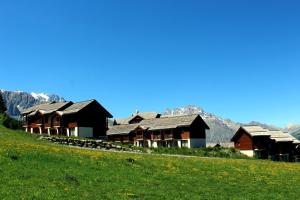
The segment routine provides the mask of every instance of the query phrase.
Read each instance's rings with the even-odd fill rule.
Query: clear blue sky
[[[125,117],[137,109],[141,111],[162,111],[166,108],[195,104],[199,105],[209,112],[241,122],[254,120],[281,126],[291,123],[300,123],[300,5],[299,1],[253,0],[220,1],[209,0],[205,1],[175,0],[125,0],[87,1],[66,0],[22,1],[8,0],[0,2],[0,64],[1,72],[0,87],[9,90],[17,90],[52,93],[59,94],[69,100],[77,101],[94,98],[100,102],[116,117]]]

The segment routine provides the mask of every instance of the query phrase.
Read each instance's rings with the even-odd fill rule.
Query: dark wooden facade
[[[71,136],[70,130],[71,131],[77,128],[77,132],[81,127],[85,128],[89,128],[93,131],[91,137],[97,138],[101,136],[106,136],[106,132],[108,129],[108,118],[112,117],[96,100],[92,100],[81,108],[77,110],[67,110],[75,105],[71,102],[53,112],[46,112],[46,113],[42,110],[37,110],[31,113],[27,114],[23,114],[24,126],[27,132],[40,133],[51,135],[56,134]]]
[[[271,137],[271,132],[270,135],[258,135],[252,136],[246,131],[242,128],[240,128],[231,140],[234,142],[234,147],[242,152],[253,151],[254,156],[264,159],[271,158],[274,160],[282,160],[282,157],[286,157],[285,161],[286,160],[292,160],[293,158],[297,153],[297,148],[296,150],[297,145],[292,142],[294,141],[287,141],[281,140],[283,141],[277,141]]]
[[[106,132],[108,129],[108,122],[107,117],[108,119],[107,113],[103,111],[103,110],[97,101],[93,101],[93,102],[81,110],[75,113],[67,114],[62,116],[62,126],[65,127],[69,128],[80,127],[93,127],[93,138],[97,138],[101,136],[106,136]]]
[[[192,119],[190,124],[182,126],[177,126],[173,123],[173,128],[164,127],[159,124],[160,120],[166,120],[164,119],[158,119],[154,120],[156,125],[151,124],[151,121],[144,124],[143,120],[138,117],[133,117],[130,121],[130,126],[133,124],[138,124],[137,127],[127,133],[119,134],[114,134],[108,135],[109,140],[114,141],[125,143],[132,143],[138,146],[149,147],[186,147],[201,147],[205,146],[206,134],[206,129],[210,129],[209,128],[200,116],[195,115]],[[113,126],[117,128],[118,128],[118,125]],[[156,126],[162,128],[155,128]]]

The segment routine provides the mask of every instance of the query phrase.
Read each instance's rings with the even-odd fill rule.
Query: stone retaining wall
[[[127,147],[123,147],[119,145],[116,145],[106,141],[101,140],[87,139],[71,138],[67,138],[55,136],[41,136],[40,139],[45,140],[58,144],[66,145],[71,146],[75,146],[85,148],[95,149],[108,150],[120,151],[137,152],[141,152],[141,150],[138,150]]]

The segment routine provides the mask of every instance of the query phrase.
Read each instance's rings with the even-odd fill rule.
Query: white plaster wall
[[[93,137],[93,128],[91,127],[78,127],[78,131],[77,134],[78,132],[77,136],[82,137]],[[76,129],[75,132],[76,134]]]
[[[181,140],[177,140],[177,144],[180,149],[181,147]]]
[[[241,150],[240,152],[245,155],[249,157],[254,157],[254,151],[252,150]]]
[[[151,147],[151,142],[152,141],[148,140],[147,139],[148,147]]]
[[[194,138],[192,139],[190,139],[190,148],[195,148],[206,147],[206,139],[200,138],[202,139],[196,138],[198,139]]]
[[[69,128],[69,133],[71,137],[78,137],[78,127],[74,127],[76,128]]]
[[[157,146],[157,142],[155,141],[152,142],[152,147],[155,148],[159,147]]]

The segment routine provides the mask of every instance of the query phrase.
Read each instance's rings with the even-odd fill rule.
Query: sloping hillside
[[[287,163],[277,163],[269,161],[244,160],[171,157],[158,155],[119,153],[79,149],[61,146],[38,140],[38,136],[29,135],[23,132],[17,132],[6,129],[0,126],[0,199],[173,199],[277,199],[298,199],[300,188],[300,165]]]

